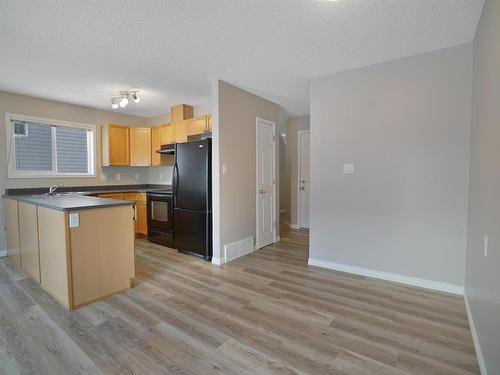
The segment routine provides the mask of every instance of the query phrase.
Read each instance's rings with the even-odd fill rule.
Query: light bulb
[[[141,100],[141,99],[135,92],[132,97],[135,103],[139,103]]]
[[[112,102],[112,107],[113,109],[117,109],[119,106],[116,102]]]
[[[128,104],[128,98],[124,97],[122,97],[119,102],[119,106],[123,108]]]

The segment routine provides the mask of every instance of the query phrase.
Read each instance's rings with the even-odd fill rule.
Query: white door
[[[257,206],[256,211],[257,216],[256,225],[257,229],[256,240],[256,245],[257,249],[267,246],[275,241],[275,144],[275,124],[267,121],[257,120],[256,125],[256,136],[257,142],[256,147],[257,159],[256,174],[257,181],[256,188],[256,202]]]
[[[300,131],[299,134],[299,184],[299,226],[303,228],[309,228],[309,220],[310,210],[309,206],[310,198],[310,131]]]

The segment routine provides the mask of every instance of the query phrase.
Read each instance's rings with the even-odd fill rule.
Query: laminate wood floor
[[[137,276],[132,290],[69,313],[23,273],[0,260],[0,373],[5,374],[255,374],[342,374],[346,375],[387,374],[479,374],[463,300],[459,297],[307,266],[308,232],[282,228],[281,242],[219,267],[142,240],[137,241],[136,260]]]

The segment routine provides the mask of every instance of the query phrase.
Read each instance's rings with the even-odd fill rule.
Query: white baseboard
[[[217,257],[212,257],[211,263],[217,265],[221,265],[225,263],[225,259]]]
[[[460,295],[464,295],[464,288],[456,285],[419,278],[380,271],[359,267],[337,263],[311,258],[309,258],[308,263],[309,265],[321,267],[344,272],[354,274],[405,284],[440,291]]]
[[[464,298],[467,314],[472,336],[479,367],[480,369],[481,375],[487,375],[487,371],[484,358],[480,347],[479,340],[471,310],[467,295],[464,292]]]
[[[287,223],[290,228],[295,229],[300,229],[300,226],[297,224]]]
[[[280,236],[276,236],[275,238],[275,242],[279,242],[281,240]]]
[[[7,251],[5,250],[0,250],[0,257],[6,257],[7,255]]]
[[[224,258],[224,262],[228,262],[235,259],[253,252],[255,249],[254,242],[254,238],[255,237],[252,236],[224,245],[224,251],[223,249]]]

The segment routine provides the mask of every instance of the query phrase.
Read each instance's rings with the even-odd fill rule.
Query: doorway
[[[260,249],[276,241],[276,151],[275,130],[276,124],[270,121],[257,118],[256,123],[256,249]]]
[[[310,130],[302,130],[298,132],[298,178],[298,224],[300,228],[309,228],[310,214]]]

